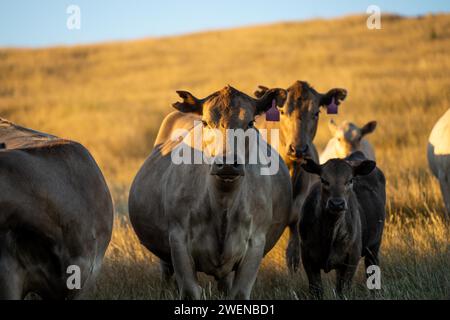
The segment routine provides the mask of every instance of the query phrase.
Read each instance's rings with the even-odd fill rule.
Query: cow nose
[[[327,208],[333,211],[342,211],[345,209],[346,205],[346,203],[344,199],[342,198],[330,198],[327,202]]]
[[[304,145],[300,147],[296,147],[294,144],[290,144],[288,150],[288,155],[291,157],[295,158],[299,158],[303,157],[308,154],[307,153],[309,148],[307,144]]]
[[[232,164],[226,162],[224,158],[222,161],[215,161],[212,165],[211,171],[211,175],[215,175],[224,178],[232,178],[240,176],[244,176],[244,165],[240,163],[239,162],[236,156]]]
[[[306,144],[300,149],[300,152],[303,157],[304,156],[307,154],[309,146]]]

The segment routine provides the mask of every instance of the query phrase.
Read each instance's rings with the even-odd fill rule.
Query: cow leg
[[[219,292],[226,296],[230,293],[232,288],[234,277],[234,272],[232,272],[223,278],[219,279],[218,280],[218,288]]]
[[[439,182],[443,199],[445,205],[446,211],[444,214],[445,219],[450,222],[450,177],[447,176],[447,173],[441,173],[443,174],[439,174]]]
[[[260,237],[253,238],[249,240],[249,245],[246,253],[235,273],[235,278],[230,293],[230,298],[235,299],[242,299],[249,300],[253,286],[256,279],[260,264],[264,255],[265,243],[265,236],[258,236]]]
[[[297,272],[300,262],[300,239],[298,227],[298,220],[289,226],[290,235],[288,245],[286,251],[286,256],[287,266],[290,272],[293,273]]]
[[[174,273],[174,269],[172,264],[161,259],[160,260],[161,279],[164,282],[169,282],[171,278]]]
[[[194,262],[187,248],[187,237],[184,231],[179,229],[170,232],[169,241],[171,249],[171,255],[177,283],[180,293],[181,299],[200,299],[201,295],[201,288],[198,283]]]

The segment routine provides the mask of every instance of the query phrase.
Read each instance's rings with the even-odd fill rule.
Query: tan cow
[[[86,149],[78,143],[24,128],[0,118],[0,209],[0,299],[21,299],[30,293],[34,293],[45,299],[59,299],[79,297],[86,293],[93,283],[101,265],[104,254],[111,237],[113,218],[113,208],[111,196],[102,174],[95,161]]]
[[[439,181],[442,194],[446,208],[445,218],[450,219],[450,108],[437,122],[433,128],[429,138],[427,152],[429,166],[433,174]]]
[[[258,143],[246,143],[245,154],[233,152],[228,139],[219,142],[216,133],[223,133],[227,130],[241,130],[249,135],[260,136],[253,125],[255,116],[263,113],[271,107],[272,101],[285,91],[281,89],[271,90],[259,99],[255,99],[229,86],[203,99],[198,99],[189,93],[182,91],[178,92],[184,101],[173,104],[177,111],[168,115],[162,124],[153,151],[136,176],[130,191],[129,202],[129,214],[134,229],[143,245],[160,258],[163,278],[168,279],[174,272],[181,297],[199,299],[202,293],[197,280],[197,271],[214,276],[219,282],[219,289],[230,297],[249,299],[262,258],[276,243],[288,223],[292,221],[292,193],[288,170],[278,154],[272,149],[271,161],[279,162],[279,168],[275,174],[262,175],[263,164],[242,161],[242,157],[250,157]],[[217,153],[212,152],[208,160],[192,164],[188,162],[180,163],[174,160],[181,150],[192,153],[192,157],[204,157],[211,145],[219,146]],[[266,152],[269,147],[261,138],[259,143]],[[221,157],[227,157],[232,153],[231,162],[221,161]],[[203,135],[201,140],[195,139],[196,132]]]
[[[357,151],[361,151],[367,159],[374,161],[376,160],[374,150],[371,144],[364,138],[367,134],[371,133],[376,129],[377,123],[376,121],[370,121],[361,128],[351,122],[345,121],[338,126],[332,119],[329,123],[329,128],[333,136],[329,141],[320,156],[320,163],[322,164],[331,159],[338,158],[342,159]]]
[[[300,165],[305,158],[309,158],[317,162],[319,158],[316,148],[313,143],[317,131],[319,115],[321,111],[327,107],[333,100],[337,106],[346,98],[347,93],[345,89],[334,88],[323,94],[318,92],[306,82],[302,81],[297,81],[287,89],[287,97],[284,99],[277,99],[277,107],[281,114],[279,125],[277,126],[280,130],[279,152],[286,163],[290,171],[293,187],[294,204],[293,206],[297,219],[289,225],[290,233],[289,243],[286,252],[287,263],[291,272],[297,271],[300,261],[300,241],[298,229],[298,220],[303,202],[311,187],[318,177],[305,171]],[[274,126],[273,123],[265,121],[264,117],[260,117],[257,122],[257,128],[269,128]],[[255,97],[259,97],[266,93],[269,89],[261,85],[255,93]]]

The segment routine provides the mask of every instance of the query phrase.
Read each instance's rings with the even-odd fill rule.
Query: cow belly
[[[133,227],[140,241],[148,250],[154,254],[159,258],[167,262],[171,260],[171,257],[169,241],[169,236],[167,228],[167,223],[166,219],[160,219],[158,222],[154,219],[158,216],[155,214],[149,214],[145,215],[139,216],[139,221],[136,217],[132,222]]]

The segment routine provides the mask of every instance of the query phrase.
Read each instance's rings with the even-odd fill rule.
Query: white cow
[[[377,125],[377,121],[371,121],[362,127],[361,128],[350,122],[346,121],[342,122],[339,127],[332,119],[329,123],[329,128],[334,137],[330,139],[320,157],[320,163],[322,164],[330,159],[337,158],[344,158],[356,151],[361,151],[367,159],[375,161],[376,159],[374,150],[372,146],[364,137],[366,135],[373,132]]]
[[[448,220],[450,213],[450,108],[437,122],[431,132],[428,143],[427,154],[429,165],[432,172],[438,179],[440,184],[442,194],[445,204],[447,212],[446,211],[445,216]]]

